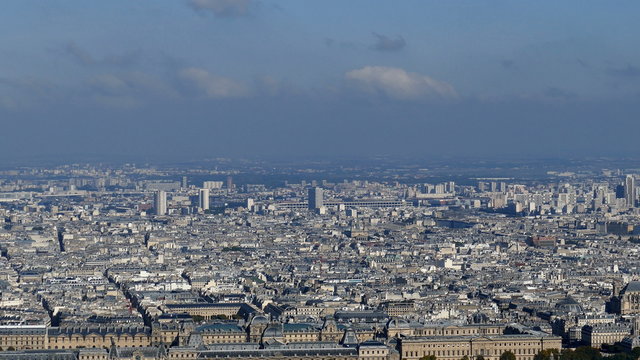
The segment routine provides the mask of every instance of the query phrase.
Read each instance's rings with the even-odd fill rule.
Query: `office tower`
[[[226,181],[226,185],[228,190],[232,190],[233,186],[233,180],[232,176],[228,176]]]
[[[455,191],[455,183],[454,181],[450,181],[446,183],[446,192],[450,193],[454,193]]]
[[[507,191],[507,187],[505,182],[500,182],[498,186],[498,191],[501,192],[505,192]]]
[[[624,188],[624,192],[626,203],[628,207],[634,207],[635,205],[636,194],[635,185],[635,178],[631,175],[627,175],[625,181]]]
[[[481,192],[485,192],[486,190],[486,183],[481,181],[479,182],[478,183],[478,191]]]
[[[158,215],[165,215],[167,211],[167,203],[166,192],[162,190],[159,190],[155,192],[154,197],[154,204],[155,214]]]
[[[206,188],[199,190],[199,208],[203,210],[209,210],[209,198],[210,190]]]
[[[184,189],[186,189],[188,184],[187,183],[187,176],[183,176],[182,179],[181,183],[181,187]]]
[[[249,197],[246,201],[246,208],[249,210],[251,210],[255,204],[255,203],[254,199],[250,198]]]
[[[208,188],[204,188],[199,190],[198,203],[198,207],[203,210],[208,210],[209,208],[210,191]]]
[[[308,208],[313,210],[321,208],[323,205],[323,190],[317,187],[313,187],[308,190]]]

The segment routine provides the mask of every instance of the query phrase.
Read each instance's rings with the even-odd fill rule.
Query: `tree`
[[[500,360],[516,360],[516,357],[514,353],[510,351],[506,351],[502,353],[500,357]]]
[[[199,322],[203,321],[204,319],[204,317],[200,315],[191,315],[192,318],[194,322],[198,323]]]
[[[464,355],[461,359],[462,360],[470,360],[469,356],[468,355]]]
[[[570,349],[563,349],[560,355],[562,360],[575,360],[575,354],[574,350]]]
[[[582,347],[578,347],[575,352],[578,358],[578,360],[599,360],[603,358],[603,357],[599,350],[592,347],[584,346]]]
[[[437,357],[434,355],[426,355],[422,357],[421,356],[420,360],[437,360]]]
[[[534,360],[557,360],[561,357],[557,349],[545,349],[547,350],[542,350],[537,353],[534,358]]]
[[[484,356],[480,355],[479,355],[474,359],[479,360],[485,360]]]

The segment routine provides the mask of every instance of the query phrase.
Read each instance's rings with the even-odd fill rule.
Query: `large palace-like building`
[[[152,327],[138,326],[76,326],[58,327],[36,326],[0,326],[0,347],[6,351],[0,352],[0,359],[78,359],[85,360],[130,359],[185,359],[208,358],[240,359],[250,357],[258,357],[266,359],[361,359],[365,360],[408,359],[419,359],[426,355],[434,355],[439,359],[457,360],[466,355],[472,358],[481,354],[486,360],[497,360],[504,351],[512,351],[518,360],[531,360],[540,350],[561,348],[561,338],[541,333],[534,333],[519,335],[504,335],[505,326],[499,325],[428,325],[412,324],[400,319],[391,319],[382,327],[360,324],[346,325],[329,318],[322,323],[283,323],[271,321],[263,315],[256,315],[246,322],[213,322],[197,325],[192,322],[155,322]]]

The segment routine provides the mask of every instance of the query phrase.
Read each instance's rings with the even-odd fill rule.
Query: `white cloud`
[[[413,100],[437,97],[449,99],[458,97],[454,88],[448,83],[436,80],[422,74],[407,72],[400,68],[377,66],[367,66],[362,68],[350,71],[345,74],[345,78],[352,84],[361,90],[370,93],[381,93],[391,98],[405,100]]]
[[[248,93],[248,89],[242,84],[231,79],[214,75],[203,69],[197,68],[187,68],[180,71],[179,77],[189,85],[193,87],[205,96],[211,98],[229,98],[246,96]]]
[[[189,0],[188,5],[196,11],[210,11],[217,17],[239,17],[248,15],[252,0]]]
[[[131,73],[109,74],[101,74],[93,77],[88,80],[80,93],[75,94],[82,98],[88,97],[98,103],[104,105],[124,108],[133,107],[156,101],[164,101],[179,98],[179,93],[173,88],[168,85],[165,81],[150,74],[139,72],[129,72]]]

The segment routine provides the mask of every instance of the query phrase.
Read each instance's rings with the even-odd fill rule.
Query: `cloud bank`
[[[218,17],[239,17],[248,15],[253,1],[251,0],[190,0],[186,3],[193,9],[199,12],[209,12]]]
[[[436,80],[428,76],[416,73],[408,72],[400,68],[377,66],[366,66],[362,68],[349,71],[345,75],[346,80],[352,85],[361,91],[374,94],[382,94],[394,99],[405,100],[415,100],[431,98],[436,98],[453,99],[458,97],[454,88],[448,83]]]
[[[209,98],[227,98],[242,97],[248,95],[248,90],[246,86],[232,79],[219,76],[210,73],[206,70],[199,68],[192,67],[183,69],[179,73],[179,78],[188,86],[196,90],[201,96]]]

